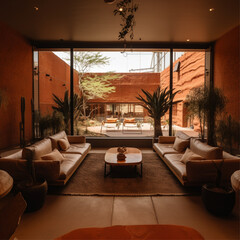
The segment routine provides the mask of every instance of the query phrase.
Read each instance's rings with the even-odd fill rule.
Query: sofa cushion
[[[214,159],[222,159],[223,157],[222,149],[218,147],[213,147],[202,142],[196,139],[193,139],[193,137],[190,141],[190,149],[195,153],[203,157],[204,158],[209,160]]]
[[[116,123],[118,119],[119,118],[107,118],[105,122],[106,123]]]
[[[176,137],[173,145],[173,149],[174,149],[179,152],[182,152],[186,150],[186,149],[189,145],[189,140],[185,140],[178,137]]]
[[[26,147],[23,149],[22,156],[23,159],[33,160],[37,160],[41,159],[41,155],[42,156],[51,152],[52,152],[52,147],[50,139],[44,139],[28,147]]]
[[[64,159],[61,153],[56,149],[55,148],[52,152],[42,156],[41,157],[42,160],[58,160],[62,162]]]
[[[185,133],[181,131],[177,131],[176,133],[176,137],[178,137],[184,140],[190,140],[191,137],[186,134]]]
[[[61,150],[66,151],[68,148],[69,150],[70,144],[67,138],[61,138],[63,139],[59,139],[58,142],[58,146],[59,146]]]
[[[58,148],[56,149],[60,150],[60,148],[58,144],[58,140],[65,138],[67,138],[66,132],[64,131],[62,131],[54,135],[50,136],[49,137],[51,141],[52,145],[52,149]]]
[[[175,174],[176,175],[180,178],[184,180],[188,179],[187,178],[186,169],[186,165],[179,160],[182,158],[183,154],[167,154],[164,156],[166,160],[168,165],[172,168]]]
[[[180,160],[182,162],[186,164],[186,162],[188,162],[190,160],[204,160],[204,158],[197,154],[196,154],[193,152],[192,152],[188,147]]]
[[[174,148],[173,150],[173,144],[168,144],[154,143],[154,147],[157,152],[161,152],[159,153],[163,156],[165,156],[165,154],[169,154],[178,153]]]
[[[61,165],[60,170],[60,175],[59,179],[63,179],[62,180],[67,178],[67,176],[71,175],[74,170],[75,172],[75,169],[78,164],[78,163],[81,159],[81,156],[83,156],[79,154],[67,153],[63,153],[64,160]]]

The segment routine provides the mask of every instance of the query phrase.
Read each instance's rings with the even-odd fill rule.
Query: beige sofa
[[[0,168],[6,171],[13,177],[15,181],[19,181],[25,179],[29,177],[29,173],[27,169],[27,159],[33,160],[37,177],[43,177],[47,180],[49,185],[65,185],[69,179],[82,162],[90,150],[92,146],[88,143],[86,143],[85,137],[81,136],[67,136],[65,132],[63,131],[59,133],[42,140],[28,147],[26,147],[22,150],[18,152],[3,158],[0,158]],[[42,157],[50,154],[51,155],[54,149],[58,149],[62,158],[43,160]],[[59,139],[68,139],[70,145],[64,152],[60,147],[58,143]]]
[[[223,151],[217,147],[212,147],[196,139],[188,137],[187,135],[180,133],[175,137],[171,137],[159,136],[158,143],[154,143],[153,148],[156,152],[178,179],[184,186],[200,186],[206,183],[215,183],[217,176],[217,168],[220,168],[222,173],[222,183],[229,183],[232,173],[240,168],[240,158],[237,157]],[[176,139],[184,142],[185,145],[181,151],[177,151],[175,143]]]

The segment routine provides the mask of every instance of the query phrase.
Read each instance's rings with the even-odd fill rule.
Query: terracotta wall
[[[238,26],[227,33],[217,40],[215,45],[214,62],[214,82],[215,86],[222,89],[225,96],[227,97],[228,101],[226,108],[226,112],[231,115],[235,120],[240,121],[240,51],[239,47],[240,43],[239,26]]]
[[[25,97],[26,104],[25,117],[26,132],[25,130],[26,139],[30,140],[32,136],[32,123],[31,110],[32,88],[32,47],[25,39],[9,27],[2,23],[0,23],[0,89],[3,89],[6,93],[8,99],[8,103],[5,109],[1,106],[0,111],[0,149],[20,144],[20,138],[19,123],[21,120],[21,115],[20,102],[21,96]]]
[[[180,101],[173,108],[173,124],[180,126],[186,127],[187,125],[186,117],[186,112],[183,105],[187,95],[191,89],[198,87],[204,84],[205,66],[205,52],[187,52],[184,54],[173,63],[173,69],[178,62],[180,62],[180,67],[178,72],[173,72],[173,85],[174,91],[181,91],[175,96],[174,101]],[[170,71],[169,67],[162,71],[160,76],[161,88],[169,87]],[[197,129],[198,122],[196,120],[195,124]],[[168,119],[168,115],[166,115],[165,118]]]
[[[64,94],[66,90],[69,90],[69,96],[70,94],[70,66],[52,52],[50,51],[40,51],[39,54],[39,91],[40,111],[42,115],[44,115],[52,112],[52,106],[56,104],[53,100],[53,93],[57,96],[62,99],[64,98]],[[79,94],[78,80],[78,76],[77,71],[74,71],[74,91]]]
[[[142,93],[141,89],[148,90],[146,91],[152,92],[159,86],[160,80],[160,73],[122,73],[120,74],[124,76],[123,77],[117,80],[112,81],[112,85],[116,86],[116,90],[115,92],[110,94],[107,98],[103,99],[95,99],[90,102],[106,103],[104,102],[113,103],[135,103],[139,102],[136,98],[137,95],[138,97],[138,93],[142,95]]]

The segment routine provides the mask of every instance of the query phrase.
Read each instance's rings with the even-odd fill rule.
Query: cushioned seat
[[[73,154],[65,153],[63,154],[64,160],[60,167],[60,175],[59,179],[61,179],[62,180],[67,178],[67,176],[72,175],[70,174],[76,170],[76,164],[78,167],[78,163],[80,162],[79,154]]]
[[[158,150],[161,154],[163,156],[166,154],[170,154],[177,153],[175,154],[179,153],[174,149],[173,148],[173,144],[167,144],[156,143],[155,142],[154,147],[158,149],[154,149],[157,151]]]
[[[89,149],[91,145],[88,143],[83,143],[81,144],[71,144],[71,146],[65,151],[60,151],[63,153],[77,153],[82,154]]]
[[[178,177],[184,179],[182,180],[187,180],[186,168],[185,164],[180,161],[183,155],[184,154],[166,154],[165,157],[168,161],[169,168],[170,166],[174,171],[177,176]]]

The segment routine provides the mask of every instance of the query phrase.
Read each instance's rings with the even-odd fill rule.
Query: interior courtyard
[[[0,14],[0,170],[0,238],[13,240],[30,239],[81,239],[65,235],[79,229],[92,229],[92,234],[107,227],[122,226],[160,226],[187,227],[200,237],[185,239],[230,240],[240,239],[240,202],[240,176],[233,180],[233,174],[240,171],[240,144],[239,140],[240,106],[240,66],[239,1],[207,0],[162,1],[122,0],[45,1],[38,0],[21,2],[14,0],[1,3]],[[233,185],[234,205],[230,213],[224,216],[214,214],[205,208],[202,191],[203,184],[216,180],[220,169],[223,180]],[[201,87],[212,90],[216,88],[224,94],[224,108],[220,109],[216,118],[210,110],[209,116],[190,115],[187,103],[190,91]],[[24,212],[28,205],[16,192],[19,182],[30,177],[29,166],[33,166],[35,178],[43,174],[47,187],[43,205],[36,211]],[[139,99],[139,95],[144,96],[144,90],[152,94],[159,88],[170,92],[168,97],[174,96],[160,120],[161,135],[156,135],[157,123]],[[85,70],[76,66],[78,54],[89,58],[100,53],[100,58],[111,61],[106,56],[116,54],[112,70],[102,70],[101,65],[93,71],[87,64]],[[123,23],[121,4],[128,4],[136,21],[122,39],[119,31]],[[231,128],[231,134],[227,129],[220,138],[216,137],[214,146],[209,143],[211,128],[217,131],[218,124],[227,120]],[[117,157],[121,153],[134,158],[129,169],[124,165],[118,168],[111,160],[112,150]],[[181,239],[166,237],[171,233],[164,232],[166,238],[159,236],[152,238],[150,229],[146,234],[131,239]],[[187,151],[195,148],[198,155],[188,166],[188,160],[184,160]],[[130,65],[128,70],[117,70],[121,61],[119,55]],[[186,144],[184,150],[175,149],[177,138]],[[132,67],[129,58],[137,55],[139,65]],[[105,90],[97,89],[102,77],[105,82]],[[52,153],[57,149],[58,158],[43,158]],[[91,239],[108,239],[106,235],[99,237],[93,234]],[[212,151],[217,154],[221,151],[221,157],[211,157]],[[126,239],[115,233],[114,239]],[[194,170],[188,170],[191,163]],[[148,65],[143,64],[148,57]],[[2,193],[6,188],[10,184],[9,189]],[[140,152],[141,160],[137,161]]]

